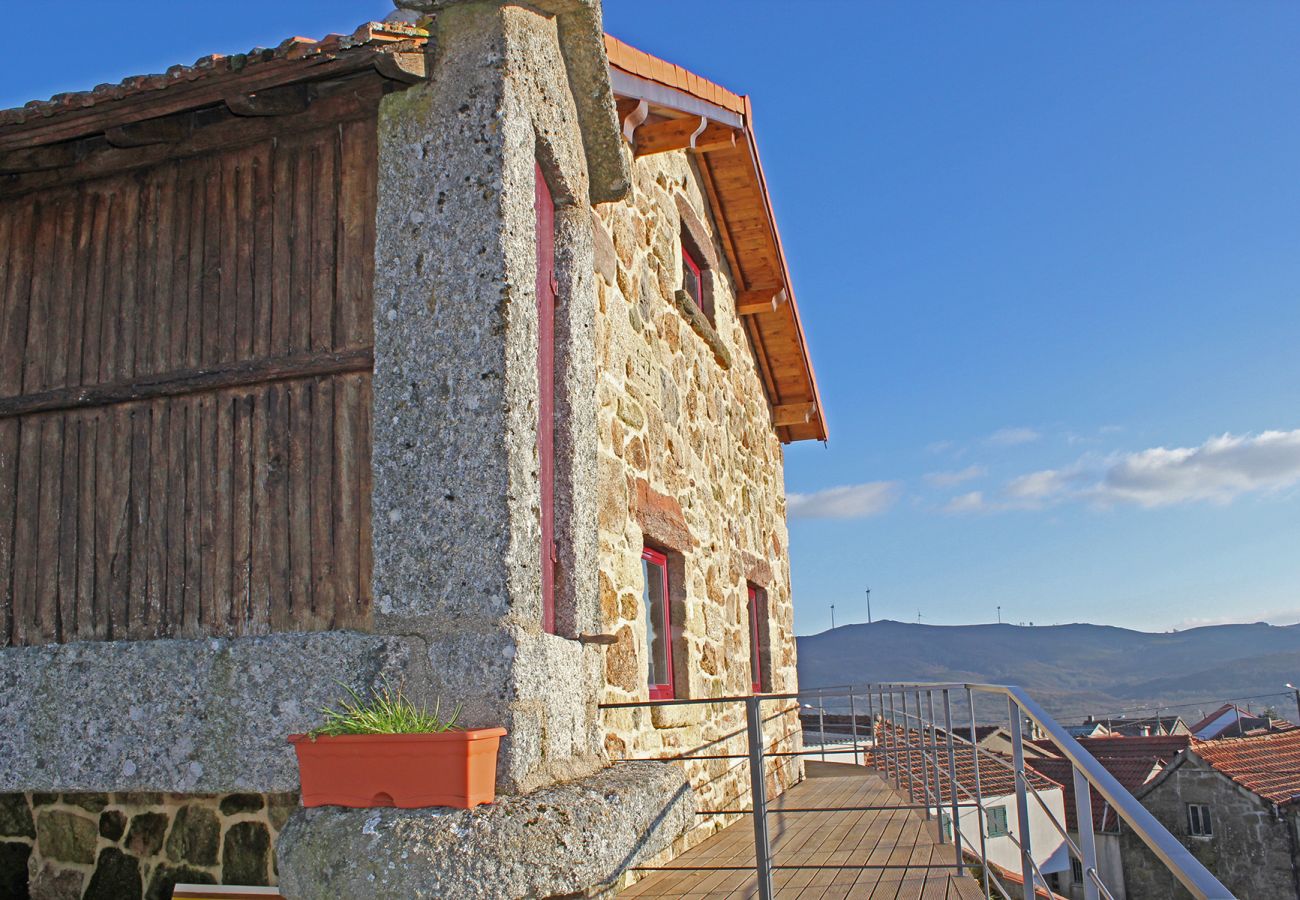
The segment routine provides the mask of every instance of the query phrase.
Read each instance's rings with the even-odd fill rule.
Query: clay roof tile
[[[418,45],[427,40],[427,30],[409,24],[368,22],[361,25],[349,35],[332,34],[320,41],[302,37],[290,37],[273,48],[256,47],[246,53],[230,55],[212,54],[201,57],[189,65],[172,65],[164,73],[129,76],[114,84],[101,84],[89,91],[59,93],[46,100],[33,100],[21,107],[0,111],[0,127],[24,124],[38,117],[48,117],[74,110],[87,108],[101,102],[119,100],[138,94],[165,89],[173,85],[242,70],[247,67],[279,59],[297,60],[321,54],[340,53],[358,47],[369,46],[382,52],[387,45],[402,41],[413,41]]]
[[[1193,742],[1191,749],[1193,753],[1207,764],[1243,787],[1276,804],[1290,803],[1300,798],[1300,729],[1294,729],[1246,737]]]

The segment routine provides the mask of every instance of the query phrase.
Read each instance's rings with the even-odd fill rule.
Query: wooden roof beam
[[[781,427],[806,424],[811,420],[816,412],[816,404],[811,402],[775,405],[773,409],[773,424],[777,427]]]
[[[403,83],[410,84],[425,80],[427,76],[427,58],[425,53],[421,51],[382,53],[376,55],[374,63],[375,69],[379,74],[389,79]]]
[[[109,128],[104,132],[108,143],[115,147],[126,148],[178,143],[189,138],[193,134],[195,127],[194,113],[186,112],[179,114],[132,122]]]
[[[677,150],[695,148],[697,139],[705,131],[709,120],[703,116],[685,116],[641,125],[634,130],[634,155],[638,158],[653,154]]]
[[[739,130],[720,122],[709,121],[705,128],[696,139],[692,149],[697,153],[731,148],[735,146],[739,135]]]
[[[246,117],[256,117],[289,115],[303,112],[313,99],[307,84],[296,84],[283,87],[273,88],[251,93],[236,95],[226,98],[225,103],[229,110],[236,115]]]
[[[748,316],[766,312],[774,311],[787,302],[788,296],[784,288],[777,286],[760,289],[752,289],[739,292],[736,298],[736,311],[738,316]]]
[[[18,174],[56,169],[74,164],[84,157],[85,149],[78,142],[41,147],[27,148],[0,153],[0,175]]]

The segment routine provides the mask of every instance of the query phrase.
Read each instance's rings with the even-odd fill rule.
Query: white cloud
[[[1099,462],[1082,461],[1065,469],[1039,471],[1015,478],[1006,485],[1005,494],[1013,504],[1033,507],[1070,500],[1083,500],[1106,506],[1129,504],[1147,508],[1202,501],[1226,504],[1245,494],[1281,490],[1300,483],[1300,429],[1288,432],[1270,431],[1254,435],[1225,435],[1209,439],[1200,446],[1187,448],[1155,448],[1113,456]]]
[[[927,483],[936,487],[952,487],[983,476],[988,472],[983,466],[972,465],[964,469],[952,471],[941,471],[928,473],[923,477]]]
[[[1027,427],[1012,427],[998,430],[985,438],[985,444],[996,447],[1010,447],[1035,442],[1041,439],[1041,433],[1035,429]]]
[[[1029,504],[1037,504],[1050,499],[1066,490],[1069,486],[1085,476],[1080,468],[1075,467],[1065,470],[1044,470],[1017,477],[1008,482],[1005,488],[1005,494],[1013,500]]]
[[[789,515],[795,518],[818,519],[855,519],[876,516],[888,510],[896,502],[899,491],[899,483],[885,481],[835,487],[807,494],[787,493],[787,506]]]
[[[1210,439],[1198,447],[1168,449],[1159,447],[1123,456],[1108,468],[1094,493],[1100,502],[1130,502],[1147,508],[1194,501],[1227,503],[1246,493],[1279,490],[1300,483],[1300,429],[1288,432],[1270,431],[1255,435],[1224,435]]]
[[[944,512],[955,514],[968,513],[981,511],[986,508],[983,492],[979,491],[974,491],[952,498],[944,507]]]

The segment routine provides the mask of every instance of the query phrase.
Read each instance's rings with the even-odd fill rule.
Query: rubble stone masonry
[[[176,883],[247,885],[275,885],[276,875],[272,844],[298,801],[296,793],[264,794],[187,795],[162,793],[36,793],[0,794],[0,897],[49,900],[168,900]]]
[[[783,455],[748,339],[734,308],[734,288],[696,168],[685,150],[648,156],[633,162],[633,194],[625,201],[597,206],[593,224],[598,285],[597,344],[599,457],[599,583],[603,630],[618,639],[606,649],[603,702],[646,700],[646,625],[642,605],[642,547],[649,544],[669,552],[674,640],[676,696],[694,698],[744,695],[751,692],[747,584],[760,590],[764,686],[773,693],[797,688],[785,513]],[[605,750],[612,759],[670,756],[714,742],[705,753],[744,754],[744,708],[735,704],[606,710],[603,720]],[[747,762],[736,758],[691,764],[687,769],[701,809],[732,809],[748,807]],[[793,750],[799,737],[795,703],[772,701],[764,704],[769,749]],[[712,323],[682,290],[682,230],[703,260],[704,297],[712,299]],[[802,765],[789,758],[768,768],[773,787],[780,790],[802,778]],[[702,818],[701,826],[677,846],[692,844],[734,817]]]

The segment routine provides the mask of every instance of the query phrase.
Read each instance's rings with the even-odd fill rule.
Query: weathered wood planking
[[[367,627],[370,617],[370,425],[376,133],[373,106],[364,117],[328,121],[210,153],[0,198],[0,646],[70,641],[255,634],[283,630]]]

